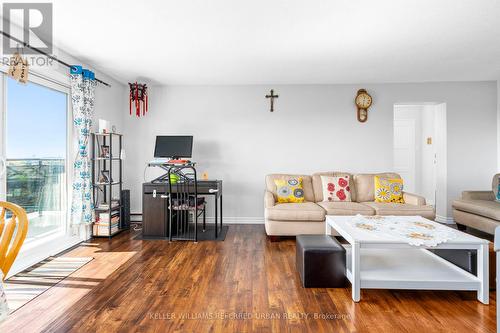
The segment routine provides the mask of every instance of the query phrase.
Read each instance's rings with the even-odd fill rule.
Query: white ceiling
[[[140,79],[162,84],[271,84],[406,82],[470,80],[495,80],[500,78],[500,1],[490,0],[356,0],[305,0],[301,1],[279,0],[201,0],[153,1],[123,0],[119,1],[91,0],[80,1],[54,0],[54,39],[56,45],[95,67],[100,70],[124,82]]]

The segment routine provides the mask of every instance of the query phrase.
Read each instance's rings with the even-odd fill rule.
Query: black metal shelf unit
[[[124,226],[122,212],[122,207],[123,203],[121,202],[123,161],[121,157],[122,147],[122,135],[115,133],[92,133],[92,152],[91,156],[92,164],[92,173],[93,195],[95,215],[96,219],[93,224],[92,229],[92,233],[93,237],[108,237],[110,238],[128,228]],[[118,142],[118,156],[114,156],[113,147]],[[99,222],[103,216],[107,216],[107,222]],[[118,216],[118,223],[114,224],[113,219]],[[105,171],[108,179],[102,178]],[[108,227],[106,232],[101,232],[107,228],[104,227]],[[106,150],[102,147],[107,147]],[[118,188],[118,193],[115,189]],[[115,198],[112,197],[115,193]]]

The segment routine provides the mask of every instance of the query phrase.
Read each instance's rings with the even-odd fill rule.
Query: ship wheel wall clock
[[[357,109],[357,117],[358,121],[363,123],[367,121],[368,117],[368,110],[369,108],[372,104],[372,98],[367,92],[365,89],[360,89],[357,93],[355,100],[355,102]]]

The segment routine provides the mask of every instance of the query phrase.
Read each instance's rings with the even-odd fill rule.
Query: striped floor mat
[[[9,307],[11,313],[18,309],[44,292],[89,262],[95,258],[89,257],[50,257],[45,260],[13,276],[4,282],[4,287]]]

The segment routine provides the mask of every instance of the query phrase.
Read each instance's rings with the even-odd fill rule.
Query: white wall
[[[127,112],[125,106],[126,102],[123,97],[127,87],[108,77],[102,73],[97,72],[98,77],[106,82],[110,83],[113,86],[107,87],[98,83],[95,94],[95,113],[94,130],[98,131],[98,119],[104,119],[109,120],[112,124],[116,126],[118,134],[123,131],[123,114]]]
[[[491,177],[497,167],[497,87],[495,82],[465,82],[458,83],[379,84],[357,85],[193,86],[154,87],[150,94],[151,106],[147,117],[136,118],[124,113],[123,124],[127,154],[125,166],[125,187],[131,189],[131,212],[141,212],[141,187],[144,177],[146,163],[153,158],[154,138],[160,134],[194,134],[194,160],[199,163],[198,171],[208,171],[210,178],[224,179],[225,215],[227,221],[262,221],[263,205],[264,175],[275,172],[308,173],[330,170],[343,170],[353,172],[372,172],[392,170],[393,105],[397,103],[422,102],[442,102],[447,104],[448,178],[448,201],[459,196],[461,190],[489,188]],[[368,123],[357,123],[353,100],[358,88],[366,88],[373,97],[374,103],[369,112]],[[269,101],[263,97],[272,87],[279,96],[274,113],[269,113]],[[152,179],[156,172],[147,169],[146,180]],[[447,214],[451,217],[451,208],[448,204]]]
[[[500,79],[498,80],[497,81],[497,146],[498,150],[497,151],[498,153],[497,172],[500,171]]]

